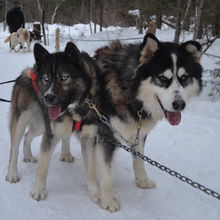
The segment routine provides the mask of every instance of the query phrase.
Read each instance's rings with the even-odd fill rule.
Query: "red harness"
[[[73,121],[73,126],[72,131],[77,131],[81,130],[82,125],[83,121],[82,120],[80,121]]]
[[[37,74],[31,70],[30,69],[30,74],[32,82],[32,84],[36,92],[37,93],[38,93],[38,89],[36,81],[37,77]],[[80,120],[82,121],[77,121],[73,120],[73,124],[72,131],[78,131],[80,130],[82,126],[82,122],[84,121]]]
[[[32,84],[36,92],[37,93],[38,93],[38,89],[36,81],[37,77],[37,74],[35,73],[31,70],[30,74],[31,76]]]

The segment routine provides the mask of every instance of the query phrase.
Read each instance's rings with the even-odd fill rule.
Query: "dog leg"
[[[33,157],[31,150],[31,143],[33,139],[37,136],[39,135],[35,135],[32,130],[28,130],[26,134],[25,132],[24,142],[23,151],[24,157],[23,161],[26,162],[30,162],[34,163],[38,161],[37,160],[35,157]]]
[[[30,191],[30,196],[34,199],[38,201],[41,200],[45,200],[47,196],[46,185],[46,183],[48,171],[50,160],[56,144],[57,144],[58,140],[54,138],[52,139],[48,138],[46,133],[45,135],[44,133],[42,140],[41,149],[40,153],[39,162],[36,175],[35,180],[34,186],[31,192]]]
[[[86,176],[88,189],[89,195],[93,202],[98,203],[100,200],[100,192],[98,184],[96,177],[96,170],[95,151],[95,137],[91,138],[84,137],[86,138],[81,139],[81,147],[84,163],[86,171]]]
[[[28,52],[30,52],[30,44],[32,43],[28,42],[27,41]]]
[[[135,159],[134,157],[133,160],[133,167],[135,176],[136,186],[145,189],[149,188],[153,188],[155,187],[155,183],[150,179],[147,176],[144,166],[144,161],[139,158]],[[136,151],[142,153],[140,154],[144,154],[144,139],[139,141],[139,145],[135,148]]]
[[[43,133],[44,129],[43,123],[38,123],[33,121],[35,119],[32,119],[32,123],[31,124],[28,131],[26,133],[24,138],[24,142],[23,149],[24,157],[23,161],[26,162],[30,162],[34,163],[38,161],[37,160],[35,157],[33,157],[31,150],[31,143],[34,138],[41,135]]]
[[[24,54],[25,52],[25,44],[23,43],[21,43]]]
[[[12,115],[11,118],[10,132],[11,138],[11,144],[10,157],[9,164],[8,173],[6,177],[6,180],[12,183],[18,182],[20,180],[17,169],[17,161],[19,149],[19,145],[23,136],[26,127],[28,123],[29,118],[26,114],[22,114],[19,118],[18,120],[14,119],[16,117]]]
[[[74,162],[74,158],[71,153],[70,150],[70,137],[65,137],[67,138],[63,138],[62,141],[62,145],[61,149],[62,151],[60,156],[60,160],[66,162],[70,163]]]
[[[112,156],[112,160],[107,162],[105,152],[102,145],[96,145],[96,155],[97,167],[100,178],[100,183],[101,201],[101,207],[110,211],[111,212],[115,212],[119,210],[120,208],[119,202],[117,200],[114,196],[112,191],[113,185],[112,167],[113,161],[113,154]],[[104,146],[107,147],[109,146]]]

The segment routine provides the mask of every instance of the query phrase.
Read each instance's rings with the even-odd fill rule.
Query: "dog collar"
[[[38,89],[36,81],[37,77],[37,74],[31,70],[30,74],[31,76],[32,84],[36,92],[37,93],[38,93]]]
[[[81,128],[83,123],[82,119],[81,121],[75,121],[74,119],[73,124],[72,131],[77,131],[81,130]]]

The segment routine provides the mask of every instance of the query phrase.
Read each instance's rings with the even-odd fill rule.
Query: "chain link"
[[[119,143],[111,143],[123,149],[136,155],[141,159],[156,167],[172,176],[176,177],[183,182],[187,183],[193,187],[198,189],[209,195],[210,195],[219,200],[220,200],[220,195],[219,193],[214,191],[209,188],[208,188],[197,182],[196,182],[189,178],[185,176],[184,176],[177,172],[155,161],[144,155],[139,152],[137,152],[129,147]]]
[[[132,144],[125,139],[116,129],[112,127],[112,125],[108,122],[107,118],[100,113],[95,104],[93,104],[87,97],[85,100],[89,107],[95,111],[99,118],[101,122],[105,124],[127,144],[129,146],[124,145],[120,143],[115,143],[111,141],[113,140],[108,140],[110,143],[117,147],[119,147],[127,151],[128,152],[133,154],[134,158],[138,157],[144,161],[145,161],[170,175],[177,178],[183,182],[188,184],[192,186],[194,188],[198,189],[203,192],[219,200],[220,200],[220,194],[217,192],[211,189],[206,187],[199,183],[194,181],[191,179],[161,164],[142,154],[134,149],[136,142],[138,145],[139,139],[139,134],[141,127],[141,111],[138,112],[138,122],[137,133],[135,141],[135,144]],[[137,140],[137,136],[138,138],[138,143]]]
[[[94,110],[102,123],[106,125],[116,134],[129,146],[132,148],[133,148],[134,144],[131,143],[125,139],[119,131],[118,131],[113,127],[112,127],[111,123],[109,123],[108,119],[103,115],[100,113],[95,104],[91,102],[89,98],[86,98],[85,101],[88,105],[90,109]]]

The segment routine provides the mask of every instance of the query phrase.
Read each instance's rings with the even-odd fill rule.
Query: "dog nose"
[[[172,105],[174,110],[177,111],[182,111],[185,107],[185,102],[182,100],[177,100],[173,102]]]
[[[47,94],[47,96],[46,94],[44,98],[45,102],[45,103],[50,104],[55,104],[56,96],[57,95],[51,94]]]

